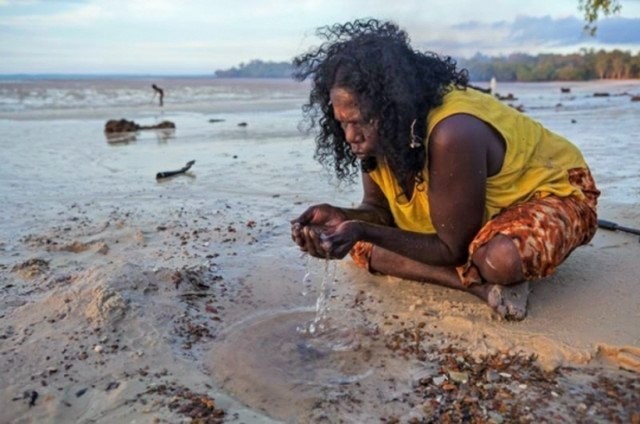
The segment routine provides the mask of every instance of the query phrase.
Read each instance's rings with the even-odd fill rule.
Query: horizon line
[[[125,72],[86,72],[86,73],[70,72],[0,72],[0,77],[15,76],[125,76],[148,77],[166,77],[183,76],[202,77],[215,77],[215,72],[207,73],[147,73]]]

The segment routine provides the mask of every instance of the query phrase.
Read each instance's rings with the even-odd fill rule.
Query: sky
[[[30,73],[196,75],[207,74],[255,59],[270,61],[287,61],[321,42],[315,35],[316,27],[370,17],[393,21],[408,32],[414,47],[460,58],[478,53],[493,56],[515,53],[572,53],[584,48],[612,50],[616,48],[635,53],[640,52],[640,0],[621,0],[622,9],[619,15],[599,20],[597,37],[587,36],[582,30],[584,24],[582,14],[578,9],[579,0],[309,0],[0,0],[0,74]]]

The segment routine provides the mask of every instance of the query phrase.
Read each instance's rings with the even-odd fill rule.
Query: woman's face
[[[354,154],[361,160],[367,157],[376,156],[380,155],[378,143],[379,136],[377,122],[372,120],[368,121],[363,120],[361,109],[357,96],[347,89],[336,87],[330,90],[330,98],[332,105],[335,119],[340,123],[345,135],[345,139]]]

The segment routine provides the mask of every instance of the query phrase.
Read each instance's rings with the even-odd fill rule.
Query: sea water
[[[224,109],[229,109],[229,105],[240,104],[244,106],[257,105],[262,101],[282,101],[293,100],[297,102],[304,97],[308,89],[308,84],[278,79],[221,79],[208,76],[192,77],[112,76],[78,76],[70,75],[16,76],[5,75],[0,77],[0,116],[23,117],[44,117],[65,116],[64,112],[68,112],[67,116],[96,116],[107,110],[129,110],[148,111],[150,106],[158,106],[158,100],[150,85],[155,84],[164,89],[164,111],[208,111],[220,104]]]
[[[198,154],[197,169],[203,161],[219,162],[223,154],[235,155],[239,149],[251,148],[254,143],[273,146],[286,140],[301,140],[294,162],[288,161],[281,153],[282,166],[299,164],[306,171],[318,172],[306,166],[313,164],[313,133],[307,134],[300,131],[302,118],[301,107],[308,98],[309,85],[284,79],[219,79],[211,77],[95,76],[36,76],[0,75],[0,182],[0,195],[12,204],[19,193],[39,194],[56,192],[56,199],[77,188],[83,193],[104,192],[104,179],[112,182],[115,172],[125,179],[113,187],[125,186],[132,191],[139,189],[141,180],[132,180],[136,171],[154,174],[160,170],[178,169]],[[640,95],[640,81],[616,81],[509,83],[498,81],[498,92],[502,95],[513,94],[514,98],[509,104],[522,107],[526,113],[549,128],[565,136],[581,148],[603,192],[603,198],[614,195],[617,201],[631,203],[640,196],[638,190],[619,182],[627,175],[637,172],[637,162],[630,157],[611,159],[616,152],[634,150],[639,128],[640,102],[630,102],[630,95]],[[131,119],[142,125],[152,125],[168,119],[177,124],[176,132],[141,132],[133,135],[128,146],[109,146],[102,132],[107,119]],[[159,107],[151,86],[154,82],[165,90],[164,108]],[[75,175],[87,173],[102,181],[87,187],[92,180],[82,179],[63,184]],[[327,174],[316,173],[317,181],[327,181]],[[608,92],[610,97],[594,97],[595,92]],[[60,182],[66,189],[48,183]],[[475,82],[479,86],[488,87],[489,83]],[[237,127],[240,122],[248,123],[248,127]],[[562,93],[562,87],[571,89],[569,93]],[[210,119],[222,120],[211,124]]]

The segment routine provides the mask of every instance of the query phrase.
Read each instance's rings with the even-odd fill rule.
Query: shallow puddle
[[[229,328],[215,344],[209,361],[214,378],[221,387],[251,408],[259,409],[271,417],[287,421],[294,421],[321,400],[331,395],[332,391],[347,385],[358,384],[373,374],[372,353],[372,338],[366,336],[366,329],[345,325],[343,319],[339,324],[328,321],[324,323],[323,330],[311,334],[304,329],[317,317],[314,308],[271,312],[255,316]]]

